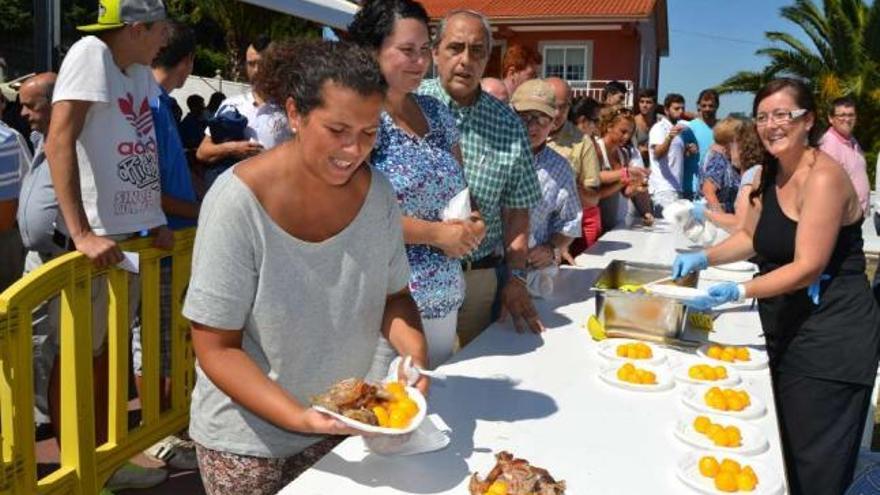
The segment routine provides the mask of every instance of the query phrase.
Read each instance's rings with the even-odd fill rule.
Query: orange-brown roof
[[[539,18],[543,19],[554,18],[586,17],[607,18],[632,17],[647,17],[653,10],[657,0],[421,0],[432,18],[440,18],[452,9],[470,9],[479,11],[491,18]]]

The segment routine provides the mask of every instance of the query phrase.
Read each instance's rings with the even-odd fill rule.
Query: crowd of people
[[[691,200],[692,217],[729,231],[730,238],[708,251],[679,255],[672,269],[676,277],[717,264],[752,258],[761,274],[746,284],[719,284],[690,305],[701,309],[757,297],[767,343],[791,493],[838,493],[850,480],[878,363],[880,314],[866,277],[860,225],[870,209],[865,159],[852,133],[857,109],[849,98],[833,100],[827,133],[819,140],[820,118],[811,93],[801,81],[774,80],[756,95],[752,119],[718,118],[719,94],[709,88],[699,94],[692,113],[681,94],[669,93],[660,106],[656,91],[645,87],[633,95],[617,80],[607,84],[600,98],[578,97],[564,78],[539,78],[541,55],[531,47],[514,45],[505,50],[500,78],[483,77],[493,44],[490,22],[477,11],[448,12],[431,38],[428,14],[416,0],[366,1],[341,41],[274,41],[262,35],[245,52],[250,91],[236,96],[189,97],[184,119],[172,94],[192,72],[197,43],[191,27],[168,19],[161,0],[122,0],[99,18],[69,50],[58,74],[40,73],[21,85],[18,104],[32,131],[29,139],[0,124],[0,289],[61,254],[78,250],[102,268],[122,261],[121,241],[151,234],[158,249],[171,249],[174,230],[196,226],[196,241],[183,315],[191,321],[197,373],[188,432],[165,439],[149,451],[175,468],[199,468],[207,493],[274,493],[291,480],[290,461],[322,436],[357,433],[308,406],[308,398],[349,375],[382,380],[395,356],[411,356],[415,365],[430,369],[443,363],[496,320],[510,318],[517,331],[545,331],[533,300],[551,294],[554,274],[614,228],[653,224],[674,201]],[[46,383],[37,393],[59,433],[58,301],[49,301],[33,324]],[[169,401],[171,260],[163,260],[160,280],[162,401]],[[95,317],[92,326],[96,405],[105,404],[107,395],[106,318]],[[107,482],[110,488],[143,487],[163,481],[166,472],[124,466]],[[139,304],[130,307],[133,373],[139,388],[142,369]],[[93,312],[106,312],[106,280],[92,281]],[[98,445],[107,438],[107,407],[96,407]],[[130,300],[139,301],[139,277],[130,275]],[[430,381],[422,375],[414,384],[427,395]],[[432,62],[438,77],[425,79]]]

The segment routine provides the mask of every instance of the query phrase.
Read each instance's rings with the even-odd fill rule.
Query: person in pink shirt
[[[866,161],[859,143],[853,135],[853,131],[857,117],[854,99],[848,97],[836,98],[832,103],[832,110],[828,118],[831,126],[822,137],[820,149],[826,153],[843,166],[850,178],[858,196],[863,213],[867,214],[869,206],[870,186],[866,168]]]

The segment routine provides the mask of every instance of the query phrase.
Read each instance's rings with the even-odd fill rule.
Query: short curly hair
[[[755,165],[762,165],[767,163],[767,152],[762,143],[753,120],[743,120],[741,125],[737,128],[734,139],[739,151],[740,161],[738,165],[741,170],[746,170]]]
[[[325,82],[330,81],[352,90],[365,97],[378,94],[384,97],[387,92],[387,84],[374,57],[364,49],[347,42],[326,42],[319,40],[308,40],[304,41],[285,41],[273,43],[263,55],[261,69],[255,80],[255,90],[269,100],[282,105],[291,97],[300,115],[306,116],[314,109],[324,105],[322,89]]]
[[[362,47],[374,49],[379,49],[386,38],[393,32],[394,24],[398,19],[414,19],[423,23],[428,29],[430,19],[424,7],[418,2],[414,0],[367,0],[361,9],[357,12],[348,28],[350,40]]]

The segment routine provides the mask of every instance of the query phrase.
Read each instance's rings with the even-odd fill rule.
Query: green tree
[[[821,8],[811,0],[795,0],[793,4],[780,9],[781,17],[793,23],[804,35],[805,42],[788,32],[766,32],[765,37],[772,45],[758,50],[756,54],[769,58],[769,63],[761,72],[741,71],[722,82],[717,88],[721,93],[738,92],[755,92],[768,81],[780,76],[793,76],[803,79],[812,86],[820,104],[820,120],[825,123],[829,101],[837,97],[847,95],[855,99],[858,105],[859,121],[856,128],[857,138],[870,153],[869,166],[873,165],[880,143],[880,2],[874,1],[870,6],[862,0],[823,0]]]
[[[31,21],[32,11],[29,0],[0,0],[0,33],[4,33],[8,35],[18,35],[26,33],[33,27]]]
[[[213,71],[207,68],[215,65],[220,57],[225,57],[226,62],[224,67],[220,67],[224,76],[233,80],[241,80],[244,73],[244,52],[251,40],[261,33],[269,34],[273,40],[296,38],[318,37],[320,33],[319,27],[309,21],[262,8],[242,1],[228,0],[165,0],[169,11],[174,17],[193,26],[208,27],[207,31],[197,28],[200,44],[200,53],[207,64],[197,67],[203,75],[214,76]]]

